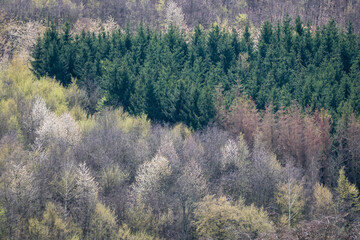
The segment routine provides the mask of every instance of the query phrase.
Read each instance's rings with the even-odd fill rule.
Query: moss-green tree
[[[350,183],[348,179],[346,177],[344,168],[339,169],[339,176],[338,181],[337,192],[339,195],[339,200],[341,204],[341,212],[348,215],[347,217],[349,221],[353,221],[359,216],[360,208],[360,200],[359,191],[355,185]]]

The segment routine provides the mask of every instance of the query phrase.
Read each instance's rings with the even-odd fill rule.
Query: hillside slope
[[[225,1],[209,0],[205,1],[201,0],[134,0],[93,0],[89,1],[77,0],[55,0],[51,1],[39,0],[31,0],[27,1],[19,0],[1,0],[0,8],[8,13],[10,17],[14,17],[22,20],[37,19],[35,20],[46,19],[54,20],[61,22],[65,19],[74,22],[80,18],[89,18],[105,20],[110,16],[114,18],[116,22],[123,26],[129,21],[136,24],[143,21],[153,26],[160,26],[168,20],[179,14],[184,17],[184,22],[187,26],[192,27],[199,23],[208,28],[215,21],[227,22],[231,25],[241,25],[245,23],[250,23],[256,26],[260,26],[264,21],[269,19],[275,23],[289,13],[293,19],[298,15],[313,25],[321,25],[333,18],[341,25],[345,26],[346,22],[350,20],[355,23],[356,31],[360,26],[359,16],[360,12],[360,1],[356,0],[261,0],[235,0]]]

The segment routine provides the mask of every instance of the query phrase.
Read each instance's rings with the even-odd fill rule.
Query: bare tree
[[[83,232],[84,237],[86,236],[89,230],[89,226],[91,219],[91,217],[95,209],[97,200],[98,188],[98,184],[95,182],[94,177],[92,177],[88,168],[85,163],[80,163],[76,171],[76,180],[75,198],[74,196],[75,202],[72,210],[73,216],[77,221]]]
[[[169,164],[170,163],[173,170],[176,169],[178,169],[180,165],[180,161],[177,153],[175,149],[174,143],[172,138],[170,134],[165,134],[165,136],[161,139],[161,143],[159,147],[158,154],[165,157],[165,158],[169,160]]]
[[[21,234],[26,234],[27,221],[29,217],[33,216],[37,209],[36,203],[38,199],[38,187],[35,179],[33,175],[28,167],[20,164],[12,163],[9,168],[4,177],[4,185],[2,190],[3,194],[4,204],[5,208],[7,209],[6,214],[8,224],[9,232],[10,239],[20,239],[25,237]]]
[[[191,220],[193,217],[193,213],[197,203],[199,201],[204,197],[207,191],[207,186],[206,181],[202,174],[200,166],[192,159],[185,167],[184,173],[180,177],[177,182],[178,188],[179,189],[178,194],[180,202],[182,214],[182,226],[183,238],[184,240],[188,239],[189,227]]]
[[[277,159],[275,155],[269,151],[261,141],[261,131],[256,135],[254,147],[251,154],[251,158],[249,166],[249,183],[251,187],[251,191],[247,193],[253,203],[259,206],[269,207],[273,207],[274,203],[272,202],[276,191],[276,187],[281,178],[281,166]],[[253,191],[254,188],[257,191]]]

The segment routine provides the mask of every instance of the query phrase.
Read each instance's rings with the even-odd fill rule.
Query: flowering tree
[[[172,172],[168,159],[158,154],[154,158],[149,161],[142,164],[139,168],[137,172],[136,181],[133,187],[133,193],[136,199],[145,199],[153,193],[157,193],[157,192],[161,191],[162,185],[165,179],[170,176]]]

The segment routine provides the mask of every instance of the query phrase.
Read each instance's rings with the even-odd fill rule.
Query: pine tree
[[[304,31],[302,24],[303,26],[303,24],[301,20],[300,16],[297,16],[295,20],[295,28],[296,32],[300,35],[298,36],[302,36]]]
[[[231,34],[230,39],[231,37],[231,47],[236,61],[238,58],[239,53],[240,55],[241,49],[241,45],[238,34],[235,28],[233,28]]]
[[[220,56],[219,52],[221,41],[220,43],[221,38],[221,34],[220,29],[218,25],[213,25],[209,33],[208,32],[207,47],[207,51],[212,64],[215,65],[220,61]]]
[[[351,83],[350,84],[350,95],[349,97],[350,103],[352,107],[356,114],[360,114],[360,83],[358,78],[360,71],[360,53],[356,60],[353,64],[349,75]]]
[[[269,47],[267,46],[272,43],[271,42],[273,37],[273,31],[272,26],[270,22],[266,21],[263,25],[261,29],[261,33],[259,41],[258,50],[259,48],[259,53],[262,58],[265,58],[267,51]]]
[[[201,25],[196,25],[194,29],[194,33],[192,36],[191,48],[192,58],[197,58],[199,57],[204,59],[206,55],[205,35],[204,33]],[[193,63],[195,59],[192,59],[192,61]]]
[[[246,24],[245,29],[240,43],[241,45],[242,52],[247,52],[250,58],[254,56],[253,55],[254,49],[253,48],[254,44],[252,39],[251,36],[249,28],[248,24],[247,26]]]
[[[130,77],[128,68],[126,62],[121,61],[114,62],[106,61],[103,65],[103,74],[102,78],[100,82],[101,86],[105,91],[108,104],[115,106],[123,106],[126,111],[129,106],[130,95],[132,91],[132,83]]]
[[[44,61],[43,57],[44,57],[43,43],[43,39],[39,37],[36,42],[34,49],[31,55],[33,59],[31,62],[31,64],[32,70],[37,78],[39,78],[46,75],[46,73],[44,67]]]
[[[147,113],[148,111],[147,98],[148,84],[146,81],[145,73],[142,72],[139,77],[135,82],[134,87],[134,91],[130,94],[129,105],[129,112],[136,115],[140,115],[143,113]]]
[[[58,75],[59,81],[63,84],[61,85],[68,86],[71,82],[71,77],[74,77],[75,73],[74,72],[74,49],[72,43],[73,39],[70,33],[70,23],[66,22],[63,28],[63,33],[60,37],[61,46],[60,53],[60,62],[62,65],[61,73],[59,74]]]

